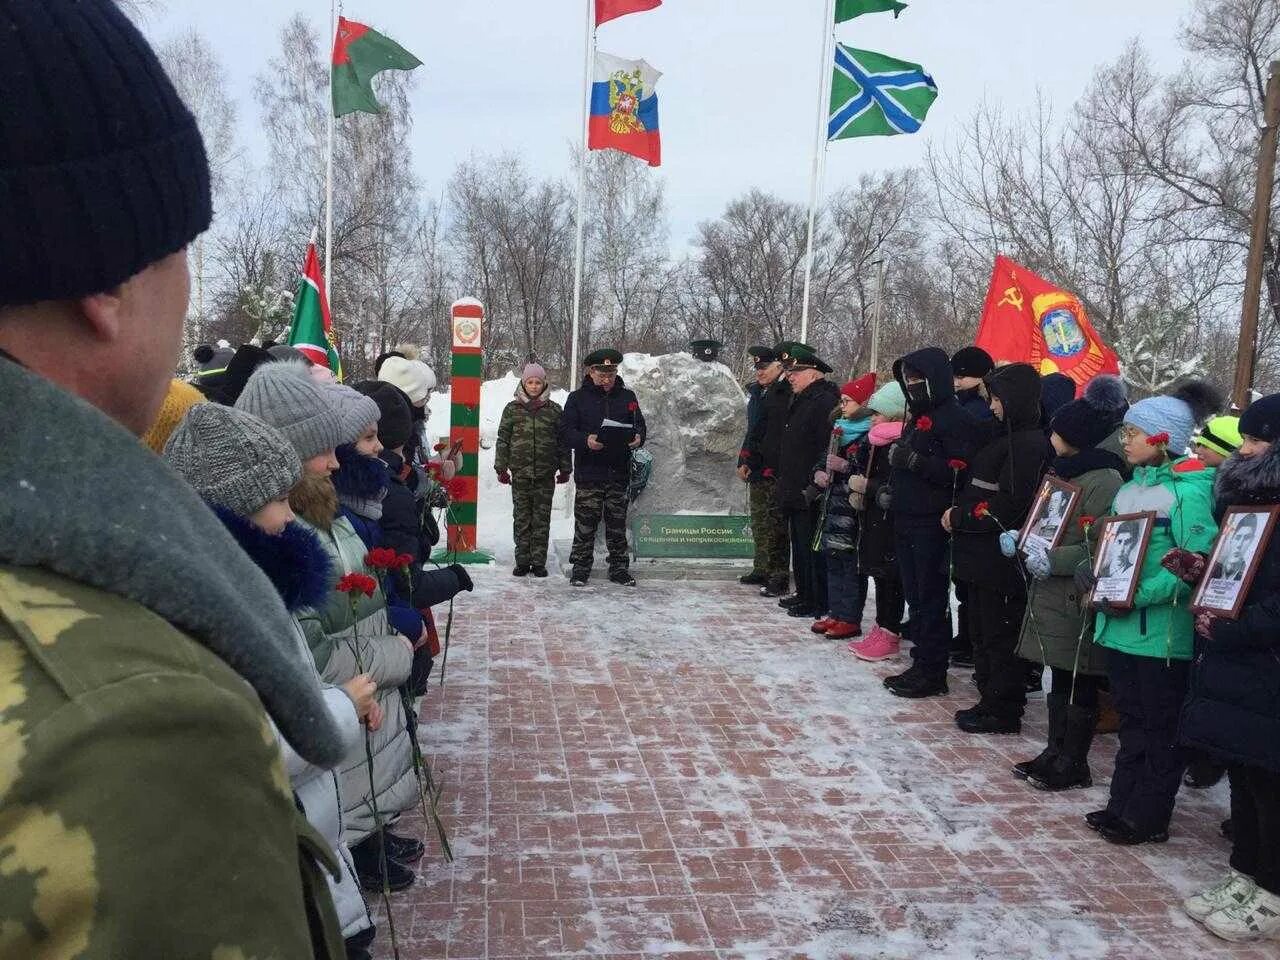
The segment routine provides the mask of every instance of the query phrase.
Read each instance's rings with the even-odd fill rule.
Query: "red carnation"
[[[957,458],[948,460],[948,466],[954,471],[959,472],[967,469],[968,465],[965,460]]]
[[[411,566],[414,559],[412,555],[405,553],[401,554],[397,554],[395,558],[395,565],[402,568]]]
[[[1078,518],[1078,523],[1082,532],[1087,532],[1090,527],[1096,522],[1096,518],[1088,515],[1084,515]]]
[[[395,551],[389,548],[380,548],[374,548],[367,552],[364,558],[365,565],[373,569],[384,570],[395,568],[397,556]]]
[[[1146,443],[1152,446],[1167,445],[1170,441],[1170,436],[1168,432],[1161,432],[1150,436],[1146,439]]]
[[[988,501],[979,501],[973,508],[972,513],[975,518],[982,518],[987,516],[990,514],[989,503]]]
[[[371,577],[365,574],[357,573],[351,573],[342,577],[336,586],[337,591],[348,594],[355,593],[363,593],[368,597],[372,597],[377,588],[377,582]]]
[[[451,499],[456,500],[462,499],[466,494],[466,487],[465,483],[461,477],[455,477],[446,484],[447,491]]]
[[[832,437],[842,437],[842,432],[839,427],[834,427],[832,431]]]
[[[449,448],[449,444],[447,441],[442,441],[437,443],[433,446],[433,450],[437,452],[442,452]]]
[[[926,415],[918,417],[915,423],[916,430],[920,432],[927,432],[931,430],[933,425],[931,418]]]
[[[767,479],[772,479],[775,475],[774,469],[766,467],[762,472],[762,476]]]
[[[628,403],[627,408],[629,412],[635,412],[639,410],[638,402],[632,401]]]

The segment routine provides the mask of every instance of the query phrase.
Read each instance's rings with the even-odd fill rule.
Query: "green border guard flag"
[[[333,51],[332,103],[335,118],[357,111],[378,114],[382,109],[374,94],[371,80],[380,72],[391,69],[411,70],[421,65],[421,61],[394,41],[363,24],[339,16]]]
[[[892,12],[895,18],[906,8],[908,4],[895,0],[836,0],[835,15],[835,23],[842,23],[865,14],[883,12]]]
[[[921,65],[896,59],[876,52],[856,49],[837,43],[829,113],[828,140],[870,136],[886,136],[918,132],[938,93],[937,86]]]

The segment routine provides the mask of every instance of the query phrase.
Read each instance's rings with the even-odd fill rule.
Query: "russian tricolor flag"
[[[596,52],[589,121],[588,150],[615,149],[644,159],[652,166],[660,166],[661,153],[657,99],[654,86],[662,74],[642,60],[627,60],[604,53]]]

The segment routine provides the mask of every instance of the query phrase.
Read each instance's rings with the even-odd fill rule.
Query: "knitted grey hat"
[[[289,361],[265,364],[253,372],[234,406],[272,425],[292,443],[300,459],[306,461],[345,442],[342,415],[308,372],[309,366],[305,361]]]
[[[192,408],[171,436],[164,450],[165,459],[206,501],[225,508],[242,517],[250,516],[272,501],[283,499],[302,477],[302,462],[289,441],[281,432],[246,412],[217,404],[207,403]]]
[[[338,413],[341,419],[341,443],[354,443],[367,428],[378,423],[381,413],[380,409],[373,399],[349,387],[335,383],[320,384],[325,398]]]

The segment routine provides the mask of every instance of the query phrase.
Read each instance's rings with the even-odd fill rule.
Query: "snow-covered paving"
[[[952,697],[920,704],[894,700],[879,685],[885,669],[868,668],[737,584],[645,581],[633,592],[602,583],[575,592],[562,579],[514,580],[504,568],[478,572],[476,592],[459,602],[445,692],[433,687],[424,713],[458,860],[450,867],[429,854],[417,887],[394,898],[403,957],[560,957],[799,958],[1021,958],[1270,957],[1267,948],[1232,947],[1204,932],[1183,915],[1176,901],[1223,870],[1227,850],[1217,831],[1227,805],[1223,789],[1182,794],[1168,845],[1130,849],[1108,846],[1083,826],[1079,815],[1103,803],[1114,736],[1096,748],[1094,789],[1045,795],[1009,776],[1009,763],[1035,754],[1043,728],[1043,699],[1032,702],[1027,736],[972,738],[954,729],[950,713],[972,701],[968,673],[952,670]]]

